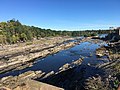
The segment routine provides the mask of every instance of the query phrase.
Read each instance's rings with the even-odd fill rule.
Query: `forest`
[[[32,41],[30,40],[38,39],[46,37],[50,37],[53,36],[51,37],[60,36],[68,36],[72,37],[83,36],[87,37],[90,36],[96,36],[98,34],[105,34],[110,32],[110,30],[92,30],[76,31],[69,31],[63,30],[65,31],[58,30],[60,31],[48,29],[43,29],[38,27],[23,25],[19,22],[19,20],[12,19],[6,22],[0,22],[0,44],[13,44],[21,42]]]

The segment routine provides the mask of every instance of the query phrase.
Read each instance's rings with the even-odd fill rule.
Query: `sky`
[[[23,24],[32,26],[36,26],[41,28],[57,30],[83,30],[102,29],[107,29],[110,27],[116,27],[120,26],[120,0],[0,0],[0,22],[5,21],[7,21],[14,18],[17,20],[18,20]]]

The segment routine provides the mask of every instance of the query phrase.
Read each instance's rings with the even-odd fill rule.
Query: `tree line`
[[[59,36],[70,36],[74,37],[79,36],[94,36],[98,34],[103,34],[108,33],[111,31],[109,30],[94,30],[78,31],[59,31],[48,29],[43,29],[38,27],[23,25],[17,20],[13,19],[11,20],[10,20],[6,22],[0,22],[0,44],[12,44],[20,42],[24,42],[33,40],[34,39],[39,39],[45,37],[49,37],[54,36],[52,37]]]

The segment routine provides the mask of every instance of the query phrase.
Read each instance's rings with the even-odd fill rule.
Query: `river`
[[[76,45],[73,47],[66,50],[59,51],[58,53],[51,55],[48,56],[44,58],[38,58],[35,62],[32,67],[26,68],[22,70],[11,71],[7,73],[0,74],[0,78],[11,75],[15,76],[30,70],[36,71],[37,70],[42,70],[42,71],[47,73],[51,71],[58,72],[60,67],[67,63],[70,63],[74,61],[80,59],[78,58],[84,57],[84,59],[82,63],[83,64],[97,65],[108,61],[106,60],[102,59],[107,57],[99,58],[97,58],[95,54],[95,50],[101,46],[102,45],[106,45],[106,43],[102,41],[99,40],[99,42],[95,43],[94,40],[91,39],[90,41],[79,43],[81,44]]]

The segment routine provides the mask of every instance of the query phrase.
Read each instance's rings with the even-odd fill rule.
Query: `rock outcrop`
[[[11,89],[13,89],[22,84],[27,80],[29,79],[33,79],[40,78],[45,75],[45,73],[41,71],[30,71],[26,72],[22,74],[21,74],[18,76],[10,76],[4,77],[0,79],[0,87],[7,87]]]
[[[69,63],[64,64],[63,66],[59,68],[59,72],[61,72],[69,69],[72,68],[79,66],[82,62],[83,60],[83,58],[79,58],[78,60],[74,61],[73,62],[69,64]]]
[[[25,82],[20,85],[16,87],[11,89],[12,88],[4,87],[0,87],[0,90],[63,90],[65,89],[61,88],[51,85],[44,83],[33,80],[26,80]]]
[[[21,69],[28,67],[32,65],[32,63],[29,65],[29,62],[32,62],[37,58],[42,57],[44,57],[51,54],[59,52],[61,50],[63,50],[71,47],[77,44],[74,42],[69,42],[69,43],[58,45],[60,46],[55,46],[51,48],[46,49],[38,52],[32,53],[30,53],[26,55],[21,55],[14,57],[9,58],[9,60],[4,63],[1,63],[0,68],[0,73],[6,72],[6,71],[17,68],[18,66],[22,66],[24,67],[21,67]],[[20,69],[19,67],[18,69]]]

